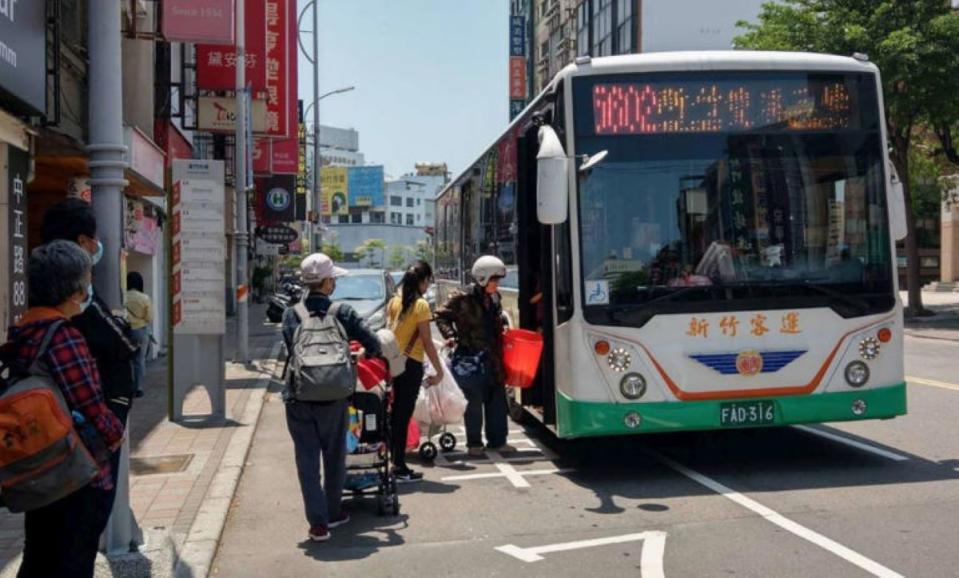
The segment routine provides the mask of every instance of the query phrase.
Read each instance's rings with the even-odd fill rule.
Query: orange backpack
[[[51,324],[44,336],[35,359],[25,374],[15,371],[9,358],[0,362],[0,499],[10,511],[19,512],[36,509],[50,504],[84,487],[94,479],[98,472],[97,464],[75,430],[72,414],[58,386],[44,370],[42,359],[54,334],[65,321],[60,320]]]

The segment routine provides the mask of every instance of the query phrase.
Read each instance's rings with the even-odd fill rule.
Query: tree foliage
[[[422,240],[417,242],[416,246],[414,250],[414,255],[416,259],[423,261],[432,265],[434,256],[434,252],[432,244],[426,240]]]
[[[959,137],[959,57],[959,17],[944,0],[782,0],[764,5],[757,23],[739,22],[746,32],[735,40],[736,47],[763,50],[789,50],[851,55],[855,53],[867,54],[881,71],[891,159],[904,185],[908,234],[906,248],[908,265],[909,307],[915,314],[922,311],[918,256],[912,198],[911,151],[917,126],[927,125],[935,131],[945,156],[958,163],[955,144]]]
[[[385,253],[387,246],[385,241],[381,239],[367,239],[354,250],[355,257],[362,262],[365,259],[369,259],[369,267],[383,266],[385,259]],[[375,259],[379,256],[379,260]]]
[[[406,264],[409,251],[408,247],[401,245],[397,245],[392,248],[389,262],[390,268],[396,270],[404,268]]]
[[[322,243],[321,248],[321,252],[327,255],[335,262],[343,261],[345,258],[342,250],[338,243],[334,241],[327,241]]]

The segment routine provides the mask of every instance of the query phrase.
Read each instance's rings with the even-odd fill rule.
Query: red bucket
[[[543,347],[542,335],[532,331],[517,329],[509,329],[504,336],[504,344],[503,359],[507,374],[506,385],[521,388],[527,388],[532,386],[538,370]]]

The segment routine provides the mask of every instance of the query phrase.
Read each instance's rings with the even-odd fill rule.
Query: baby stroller
[[[351,399],[350,416],[350,431],[348,435],[347,478],[344,490],[356,497],[376,495],[378,515],[399,515],[400,503],[397,491],[397,484],[393,471],[393,458],[391,454],[392,438],[389,415],[390,380],[388,371],[383,373],[384,361],[376,359],[360,359],[358,363],[359,376],[356,389]],[[353,344],[354,352],[359,345]]]

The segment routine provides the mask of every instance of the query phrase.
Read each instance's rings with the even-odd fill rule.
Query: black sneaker
[[[395,473],[396,479],[398,483],[410,483],[422,481],[423,477],[422,473],[414,471],[410,469],[404,469],[402,470],[396,470]]]

